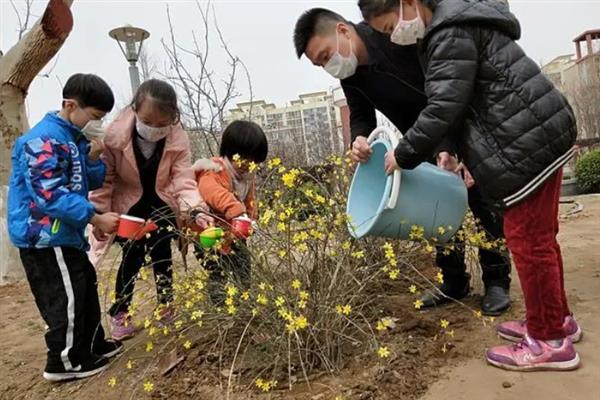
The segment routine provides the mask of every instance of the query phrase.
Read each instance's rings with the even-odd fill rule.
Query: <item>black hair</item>
[[[294,30],[293,39],[297,57],[300,58],[305,52],[309,41],[317,34],[323,34],[328,33],[333,30],[335,24],[342,22],[347,24],[349,22],[340,15],[327,9],[321,8],[313,8],[304,12],[297,20]]]
[[[398,9],[400,4],[400,0],[358,0],[358,6],[365,21],[369,21],[371,19],[379,16],[382,14]],[[434,10],[440,0],[420,0],[424,5]]]
[[[85,74],[79,73],[71,76],[67,81],[63,89],[62,95],[63,99],[71,99],[76,101],[81,108],[92,107],[107,113],[111,111],[115,103],[113,92],[105,81],[96,75],[92,74]]]
[[[168,83],[164,81],[156,79],[150,79],[143,82],[136,91],[132,100],[131,105],[134,110],[139,109],[144,101],[148,98],[151,98],[153,104],[160,112],[173,118],[173,123],[177,123],[180,122],[181,114],[178,105],[177,95],[175,89]]]
[[[241,120],[234,120],[225,129],[222,135],[220,147],[220,156],[232,159],[235,155],[239,155],[242,159],[252,161],[256,163],[261,163],[266,160],[268,152],[268,144],[266,136],[262,128],[254,122]]]

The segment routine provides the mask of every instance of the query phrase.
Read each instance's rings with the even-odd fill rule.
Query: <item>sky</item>
[[[167,4],[170,10],[179,44],[186,47],[192,44],[192,30],[201,35],[202,29],[200,15],[195,1],[185,0],[170,1],[112,0],[75,0],[72,8],[75,23],[74,28],[58,56],[42,73],[50,73],[48,77],[40,76],[34,80],[30,89],[27,102],[30,123],[34,124],[49,110],[57,109],[60,105],[61,84],[73,73],[82,72],[97,73],[113,87],[118,106],[122,106],[130,100],[131,92],[127,64],[118,46],[107,34],[110,29],[127,24],[141,27],[149,31],[151,35],[144,45],[161,70],[166,59],[160,40],[169,36],[166,12]],[[292,33],[295,21],[303,11],[312,7],[329,8],[354,21],[360,20],[356,0],[318,1],[274,0],[212,0],[212,4],[221,30],[231,51],[244,62],[251,75],[253,98],[283,105],[303,93],[322,90],[335,86],[337,82],[322,70],[313,66],[308,60],[296,58],[292,43]],[[600,0],[508,0],[512,11],[520,20],[523,33],[519,43],[533,60],[545,63],[560,55],[574,52],[573,38],[585,30],[600,28]],[[17,20],[9,0],[0,0],[0,50],[6,53],[17,40]],[[211,66],[218,78],[225,78],[228,70],[226,57],[218,46],[218,41],[211,30]],[[241,96],[233,101],[231,105],[249,99],[248,83],[241,79],[237,89]],[[47,0],[34,0],[34,14],[41,16]],[[14,0],[16,6],[22,8],[25,0]]]

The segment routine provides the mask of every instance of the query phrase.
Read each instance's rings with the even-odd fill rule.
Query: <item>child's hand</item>
[[[97,227],[93,227],[92,232],[93,235],[96,240],[100,242],[106,241],[109,237],[109,235],[103,232]]]
[[[112,212],[101,214],[95,214],[90,221],[91,224],[105,234],[109,234],[114,232],[118,227],[120,215],[119,214]]]
[[[391,150],[386,153],[385,158],[385,172],[389,175],[393,173],[396,170],[400,169],[397,163],[394,150]]]
[[[88,156],[92,161],[97,161],[100,157],[105,148],[105,146],[103,140],[97,138],[93,138],[91,139],[90,140],[90,150]]]

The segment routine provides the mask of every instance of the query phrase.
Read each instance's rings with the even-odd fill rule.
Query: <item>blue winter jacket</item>
[[[103,161],[91,161],[88,156],[89,142],[75,125],[59,116],[57,112],[47,114],[40,122],[17,140],[14,146],[12,156],[12,170],[9,184],[8,207],[8,227],[11,240],[18,248],[40,248],[64,246],[86,250],[90,247],[84,233],[86,226],[96,211],[88,199],[88,192],[102,186],[106,171]]]

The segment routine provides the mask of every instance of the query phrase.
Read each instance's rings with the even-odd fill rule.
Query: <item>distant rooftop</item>
[[[573,42],[579,42],[587,40],[587,36],[590,35],[592,40],[596,39],[600,39],[600,29],[594,29],[592,30],[588,30],[584,32],[578,36],[574,39],[573,38]]]

